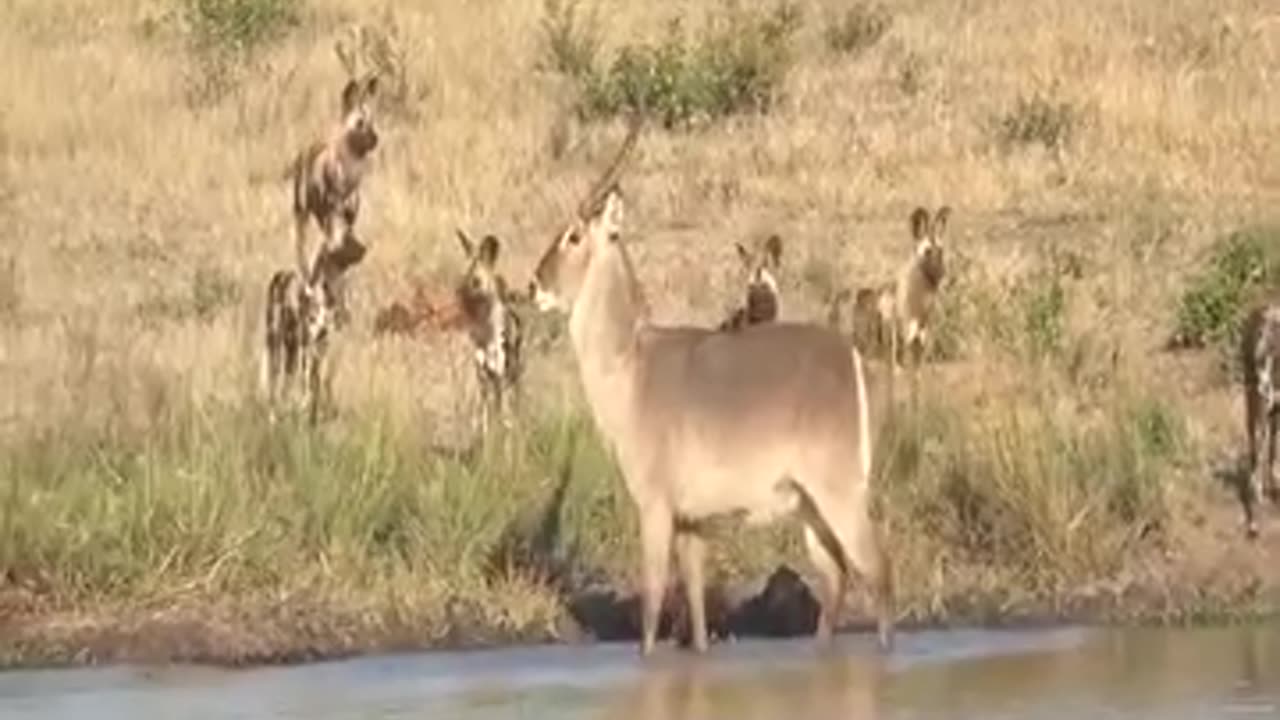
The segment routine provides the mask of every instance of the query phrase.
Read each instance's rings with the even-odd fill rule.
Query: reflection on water
[[[690,718],[783,718],[787,720],[959,718],[1280,718],[1280,626],[1256,626],[1204,630],[1148,629],[1121,630],[951,631],[903,633],[893,655],[880,656],[869,636],[844,637],[834,650],[820,652],[806,639],[782,641],[755,640],[717,647],[705,658],[671,650],[642,662],[631,643],[390,656],[285,668],[233,671],[198,668],[119,668],[0,673],[0,718],[19,720],[158,717],[210,718],[458,718],[465,720],[508,718],[586,718],[605,720],[660,720]]]

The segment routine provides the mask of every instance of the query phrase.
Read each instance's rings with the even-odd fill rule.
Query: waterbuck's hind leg
[[[894,621],[895,611],[893,595],[892,568],[864,500],[828,494],[815,496],[811,492],[811,499],[819,516],[826,524],[839,547],[846,568],[864,582],[876,611],[880,647],[888,652],[894,646]],[[831,604],[835,610],[834,598]]]
[[[705,555],[705,542],[694,528],[682,528],[677,530],[676,538],[676,550],[689,611],[691,636],[689,641],[696,652],[706,652],[709,646],[706,622],[704,569]]]
[[[820,585],[818,594],[820,610],[815,636],[820,645],[828,645],[832,642],[843,605],[849,578],[839,545],[821,518],[811,511],[805,519],[804,534],[806,549],[813,565],[819,576]]]

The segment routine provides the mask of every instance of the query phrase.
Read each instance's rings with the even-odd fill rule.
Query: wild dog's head
[[[746,304],[746,322],[751,324],[776,320],[779,313],[780,295],[778,279],[782,250],[782,242],[780,236],[773,234],[763,241],[757,249],[753,250],[739,243],[734,243],[746,274],[747,283]]]
[[[944,251],[942,241],[945,236],[948,222],[952,211],[950,207],[943,205],[931,216],[928,210],[923,207],[917,207],[910,215],[911,234],[916,245],[915,252],[920,271],[930,290],[939,289],[945,274]]]
[[[373,151],[378,145],[379,137],[374,124],[374,100],[377,94],[378,78],[373,73],[360,78],[349,79],[341,93],[341,132],[343,140],[356,157],[362,157]]]
[[[530,288],[532,298],[540,310],[547,311],[554,309],[570,311],[575,303],[593,256],[619,238],[623,212],[623,197],[617,182],[620,171],[638,137],[642,125],[637,118],[633,122],[627,136],[612,163],[592,187],[578,209],[575,217],[550,243],[537,265]]]

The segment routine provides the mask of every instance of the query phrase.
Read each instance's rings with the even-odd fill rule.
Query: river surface
[[[390,655],[288,667],[236,670],[184,666],[89,668],[0,672],[0,719],[9,720],[184,718],[360,719],[441,718],[488,720],[499,718],[657,720],[672,718],[897,719],[951,718],[1089,720],[1213,718],[1280,719],[1280,626],[1274,624],[1210,629],[1127,629],[948,630],[899,633],[896,651],[880,656],[869,635],[842,636],[833,649],[819,652],[808,639],[744,641],[718,645],[704,658],[666,647],[644,662],[629,643]]]

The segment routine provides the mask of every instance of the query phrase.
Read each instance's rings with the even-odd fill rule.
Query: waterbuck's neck
[[[602,423],[609,428],[615,428],[630,392],[631,371],[634,367],[638,331],[649,322],[648,308],[622,241],[613,241],[594,251],[600,254],[592,259],[573,307],[569,322],[569,333],[575,351],[588,401]]]

